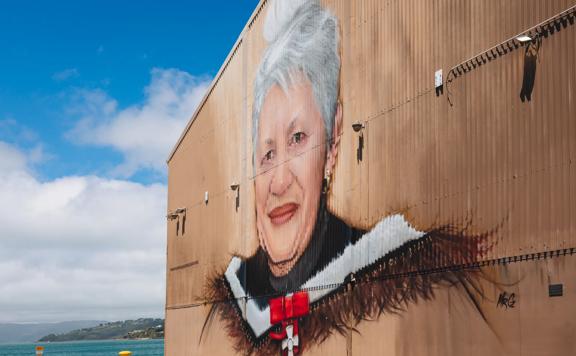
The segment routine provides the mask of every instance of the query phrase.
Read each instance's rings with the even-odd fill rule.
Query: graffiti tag
[[[498,298],[497,305],[497,307],[501,307],[506,309],[510,308],[514,308],[516,302],[515,297],[515,293],[513,293],[501,292]]]

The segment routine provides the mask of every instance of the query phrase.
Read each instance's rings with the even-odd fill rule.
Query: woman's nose
[[[281,195],[285,193],[291,185],[293,181],[293,175],[290,169],[288,162],[284,162],[273,168],[273,175],[272,180],[270,186],[270,192],[275,195]]]

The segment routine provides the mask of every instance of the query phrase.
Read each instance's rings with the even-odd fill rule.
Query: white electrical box
[[[435,88],[438,88],[442,86],[443,85],[442,70],[442,69],[435,71]]]

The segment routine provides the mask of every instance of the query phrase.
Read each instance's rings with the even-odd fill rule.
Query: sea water
[[[164,355],[164,339],[155,339],[153,340],[117,340],[95,341],[60,342],[46,343],[26,344],[6,345],[0,344],[0,356],[35,356],[35,346],[44,346],[44,356],[117,356],[120,351],[131,351],[133,356],[160,356]]]

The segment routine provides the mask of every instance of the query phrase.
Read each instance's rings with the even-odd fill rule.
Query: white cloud
[[[27,167],[26,162],[26,155],[11,145],[4,142],[0,141],[0,175],[2,172],[21,171],[26,170]]]
[[[131,106],[120,110],[116,101],[101,90],[81,90],[77,92],[74,102],[70,108],[70,113],[81,118],[72,130],[67,133],[67,137],[76,143],[112,147],[124,155],[124,162],[112,173],[120,177],[129,177],[141,169],[151,169],[157,172],[165,173],[165,160],[204,94],[210,83],[206,78],[195,77],[186,72],[175,69],[153,69],[151,73],[151,82],[145,90],[145,100],[143,104]]]
[[[0,173],[7,170],[20,169],[25,170],[29,164],[38,164],[44,162],[53,158],[52,155],[46,153],[42,144],[38,139],[38,135],[32,130],[20,124],[15,119],[5,119],[0,121],[0,158],[3,158],[0,162]],[[21,147],[26,147],[25,152],[17,148],[17,145]]]
[[[52,75],[52,79],[56,81],[64,81],[70,79],[75,78],[79,76],[79,72],[77,68],[70,68],[55,73]]]
[[[103,90],[75,90],[68,113],[80,119],[66,137],[79,144],[113,147],[124,155],[124,162],[115,169],[117,180],[93,176],[66,176],[46,181],[39,180],[34,174],[34,166],[50,157],[45,154],[36,134],[13,120],[0,120],[0,322],[56,321],[85,319],[112,320],[150,316],[162,316],[165,299],[165,240],[166,186],[162,184],[140,184],[124,179],[145,168],[163,174],[167,156],[209,85],[209,81],[175,69],[154,69],[143,103],[123,108]],[[66,79],[63,73],[58,78]]]
[[[28,143],[35,142],[39,139],[37,133],[25,126],[20,124],[15,120],[10,118],[0,120],[0,137],[6,138],[10,138],[12,142],[17,142]]]
[[[72,176],[44,182],[37,179],[30,172],[29,166],[33,153],[25,153],[10,144],[0,141],[0,322],[53,321],[81,319],[114,320],[147,316],[162,316],[165,296],[165,216],[166,187],[160,184],[144,185],[123,180],[105,179],[93,176]]]

